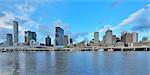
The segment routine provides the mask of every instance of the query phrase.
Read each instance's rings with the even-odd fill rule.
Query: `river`
[[[41,52],[37,51],[38,52],[12,52],[0,53],[0,75],[150,75],[150,52],[148,51],[114,51],[110,52],[104,51],[106,52],[94,51],[46,51]]]

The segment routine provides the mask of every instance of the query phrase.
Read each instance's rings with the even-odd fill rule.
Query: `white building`
[[[133,43],[138,43],[138,33],[134,32],[132,33],[133,39]]]
[[[97,45],[98,45],[99,41],[99,32],[94,32],[94,44]]]
[[[105,33],[105,43],[110,44],[108,45],[112,45],[113,40],[112,37],[112,30],[107,30]]]

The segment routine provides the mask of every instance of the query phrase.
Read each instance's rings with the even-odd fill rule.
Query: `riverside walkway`
[[[0,47],[0,51],[4,52],[5,51],[97,51],[101,50],[106,51],[150,51],[150,46],[141,46],[127,47],[107,47],[95,46],[91,46],[83,48],[79,47],[69,48],[58,48],[52,47],[42,46],[36,47],[24,46],[26,47],[22,46],[23,47],[18,46],[20,47]]]

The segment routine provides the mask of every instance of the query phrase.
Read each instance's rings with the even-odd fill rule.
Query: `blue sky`
[[[103,36],[105,31],[109,28],[109,29],[113,30],[113,34],[117,35],[119,38],[122,31],[134,32],[138,32],[139,34],[139,39],[140,39],[144,36],[150,37],[150,0],[37,0],[39,1],[33,0],[4,0],[6,1],[0,0],[0,42],[6,41],[5,40],[5,34],[10,33],[12,33],[12,21],[15,20],[19,21],[19,37],[20,42],[24,42],[24,31],[28,30],[37,32],[38,39],[37,40],[44,43],[45,38],[48,34],[49,35],[53,38],[51,39],[54,40],[54,29],[57,25],[61,27],[65,30],[65,34],[67,34],[77,42],[78,42],[84,39],[89,39],[90,41],[93,37],[93,32],[98,31],[100,32],[100,40],[102,40],[102,36]]]

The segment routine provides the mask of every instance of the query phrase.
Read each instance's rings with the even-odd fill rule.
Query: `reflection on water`
[[[132,51],[128,52],[103,52],[93,51],[87,52],[89,51],[83,52],[79,51],[73,52],[66,52],[60,51],[62,52],[16,52],[4,53],[0,53],[0,75],[150,75],[150,52],[130,52]]]

